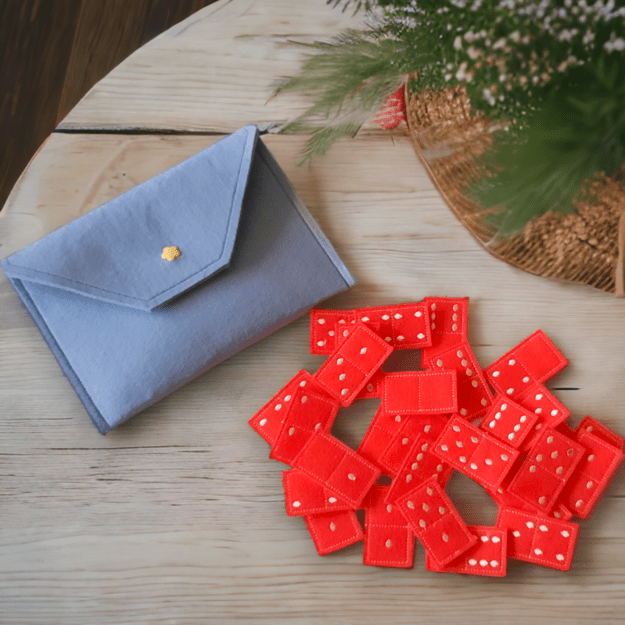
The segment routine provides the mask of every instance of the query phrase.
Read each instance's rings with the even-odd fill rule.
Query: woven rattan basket
[[[576,202],[574,212],[569,214],[549,213],[533,219],[518,234],[497,238],[495,228],[483,219],[487,211],[469,199],[466,194],[469,183],[485,174],[475,159],[491,147],[491,138],[488,119],[473,112],[466,92],[463,87],[445,89],[441,91],[410,94],[406,85],[405,94],[408,126],[414,149],[451,210],[461,222],[490,253],[512,265],[536,275],[584,284],[623,297],[625,293],[624,275],[625,249],[625,182],[603,176],[590,183],[597,203]]]

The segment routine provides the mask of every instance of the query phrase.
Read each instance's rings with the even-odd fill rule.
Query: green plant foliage
[[[490,219],[497,225],[500,236],[511,234],[522,228],[531,218],[551,211],[564,213],[573,211],[572,202],[581,195],[587,182],[600,172],[611,176],[618,173],[625,161],[625,83],[625,67],[618,58],[603,53],[595,63],[577,67],[568,73],[567,79],[547,94],[541,108],[528,119],[525,131],[513,135],[503,132],[495,144],[497,148],[483,157],[483,162],[495,175],[476,181],[470,190],[470,196],[484,207],[500,207]]]
[[[304,63],[302,75],[290,78],[279,87],[277,92],[292,90],[315,96],[314,104],[307,112],[284,129],[293,132],[315,132],[309,145],[305,160],[314,155],[324,154],[335,140],[344,135],[354,135],[366,120],[405,79],[407,68],[396,60],[404,46],[401,42],[391,39],[377,40],[369,34],[351,30],[332,43],[318,43],[311,46],[322,53],[309,57]]]
[[[328,0],[336,6],[363,8],[372,26],[365,32],[351,31],[330,44],[315,44],[316,55],[305,61],[302,75],[288,80],[282,87],[315,95],[314,105],[286,129],[314,133],[305,158],[325,152],[337,137],[354,134],[412,72],[419,74],[414,89],[435,91],[448,87],[465,86],[472,108],[507,130],[495,134],[494,150],[487,160],[492,176],[474,184],[471,193],[486,207],[501,206],[501,212],[493,218],[505,234],[518,230],[532,217],[549,210],[566,211],[587,180],[599,171],[614,173],[625,163],[625,137],[621,131],[625,76],[625,0],[497,0]]]

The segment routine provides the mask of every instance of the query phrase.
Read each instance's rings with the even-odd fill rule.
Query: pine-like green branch
[[[395,39],[376,39],[374,34],[356,31],[348,31],[331,43],[317,43],[312,45],[319,53],[308,58],[303,65],[303,75],[287,79],[276,91],[297,91],[315,97],[314,103],[307,112],[286,127],[285,131],[298,132],[314,132],[304,160],[312,156],[324,154],[334,141],[344,135],[354,135],[362,125],[404,81],[406,74],[413,69],[400,61],[404,45]]]

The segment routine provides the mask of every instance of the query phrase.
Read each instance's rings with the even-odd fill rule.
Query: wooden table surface
[[[583,522],[571,572],[565,573],[512,560],[503,580],[425,572],[423,549],[418,545],[413,571],[364,567],[361,543],[319,558],[302,519],[285,516],[280,465],[268,459],[269,446],[248,427],[247,421],[300,367],[314,371],[324,359],[307,353],[307,318],[300,319],[208,372],[104,437],[99,435],[8,281],[0,275],[0,618],[3,624],[231,623],[350,624],[616,623],[625,621],[625,477],[621,470],[592,519]],[[339,141],[326,156],[297,167],[308,137],[270,134],[265,141],[357,280],[357,286],[325,303],[336,308],[418,300],[427,295],[470,296],[470,340],[483,367],[538,328],[542,328],[568,357],[570,364],[549,386],[572,411],[574,422],[591,413],[623,436],[625,432],[625,396],[621,386],[625,372],[625,303],[601,292],[535,277],[503,264],[484,252],[450,213],[415,156],[405,127],[388,133],[368,124],[356,138]],[[0,217],[0,256],[6,256],[246,124],[276,127],[306,109],[306,99],[295,94],[270,98],[277,78],[296,73],[308,49],[291,43],[329,37],[347,26],[359,27],[362,19],[329,7],[320,0],[222,0],[187,19],[133,54],[94,88],[53,133],[21,177]],[[493,524],[496,508],[483,491],[468,479],[453,477],[449,489],[467,523]],[[370,399],[340,413],[334,433],[356,447],[379,403]]]

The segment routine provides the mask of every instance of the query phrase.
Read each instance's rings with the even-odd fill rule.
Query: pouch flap
[[[174,167],[137,186],[3,260],[2,269],[8,277],[39,283],[75,292],[93,298],[143,310],[150,310],[168,301],[228,266],[233,251],[248,177],[255,151],[258,132],[255,126],[247,126]],[[170,262],[162,257],[164,248],[176,246],[181,254]]]

